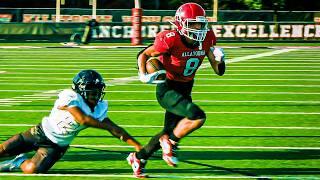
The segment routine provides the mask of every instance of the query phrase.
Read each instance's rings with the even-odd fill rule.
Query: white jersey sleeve
[[[60,110],[59,107],[65,107],[63,106],[73,107],[75,106],[81,109],[85,114],[90,116],[97,120],[102,121],[107,117],[108,106],[107,101],[101,101],[95,106],[93,113],[82,97],[77,93],[71,90],[64,90],[58,95],[58,99],[55,102],[54,106],[51,111],[50,116],[43,118],[42,122],[42,126],[45,133],[48,138],[53,142],[61,146],[66,146],[70,144],[74,138],[79,132],[88,126],[81,125],[77,122],[71,114],[66,110]]]

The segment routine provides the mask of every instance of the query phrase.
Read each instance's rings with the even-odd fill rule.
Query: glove
[[[225,57],[224,50],[221,48],[212,47],[210,48],[213,53],[214,57],[215,55],[215,60],[219,62],[223,62],[225,61]]]
[[[158,72],[153,72],[155,73],[147,74],[148,73],[144,74],[139,73],[139,78],[141,82],[150,84],[151,83],[157,78],[158,74]]]
[[[166,81],[164,80],[156,80],[160,74],[165,74],[166,72],[165,70],[161,70],[150,74],[147,73],[143,74],[139,73],[139,78],[141,82],[150,84],[153,83],[162,83]]]

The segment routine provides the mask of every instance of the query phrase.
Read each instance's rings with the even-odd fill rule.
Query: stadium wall
[[[219,21],[214,23],[211,17],[212,11],[208,11],[209,26],[213,30],[220,41],[267,41],[271,40],[276,41],[320,41],[320,12],[291,12],[281,11],[277,12],[271,11],[219,11]],[[64,42],[69,41],[72,36],[76,34],[82,35],[87,21],[91,19],[91,12],[89,9],[85,10],[81,9],[62,9],[61,23],[55,23],[54,9],[0,9],[0,42],[16,42],[28,40],[35,41]],[[131,10],[98,10],[97,15],[97,19],[100,23],[97,31],[93,31],[93,41],[106,42],[130,42],[132,31],[131,15]],[[164,30],[173,28],[168,21],[173,19],[174,11],[160,11],[144,10],[142,20],[143,24],[142,29],[142,34],[143,42],[148,42],[152,41],[157,33]]]
[[[215,33],[220,41],[267,41],[271,40],[276,41],[320,41],[320,24],[302,23],[281,23],[277,24],[271,23],[210,23],[209,25]],[[86,25],[85,23],[2,23],[0,26],[0,40],[8,42],[30,40],[43,40],[53,42],[64,42],[69,41],[71,36],[77,33],[81,35]],[[99,35],[93,30],[93,40],[101,42],[130,42],[132,31],[132,27],[130,23],[102,23],[99,27]],[[167,23],[145,23],[142,27],[142,35],[144,42],[148,42],[154,39],[155,35],[162,30],[173,29],[173,27]]]

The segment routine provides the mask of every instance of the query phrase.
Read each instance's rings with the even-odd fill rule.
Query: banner
[[[2,22],[6,22],[5,23],[11,22],[12,16],[12,14],[0,14],[0,23]]]
[[[313,39],[320,40],[320,25],[312,24],[282,24],[278,25],[272,24],[227,24],[222,25],[216,24],[218,25],[209,25],[214,32],[217,38],[225,40],[239,40],[243,39],[250,40],[266,40],[271,39],[288,40],[301,39],[299,40],[309,39]],[[113,38],[117,39],[126,38],[130,38],[132,35],[132,26],[124,26],[116,25],[118,26],[101,25],[100,28],[100,34],[98,35],[94,34],[94,38]],[[147,39],[155,37],[158,32],[165,30],[174,29],[174,26],[170,25],[149,25],[145,26],[142,26],[142,37]]]
[[[23,21],[24,23],[39,22],[55,22],[56,16],[57,15],[41,14],[24,14],[23,17]],[[90,15],[61,15],[60,18],[60,22],[86,22],[92,19],[92,16]],[[112,16],[110,15],[96,15],[96,20],[99,22],[112,22]]]
[[[307,22],[311,23],[320,21],[318,20],[320,11],[278,11],[276,12],[272,10],[218,10],[218,21],[222,22],[249,21],[271,22],[276,20],[279,22]],[[27,9],[21,8],[17,9],[11,8],[0,8],[1,14],[11,14],[13,18],[12,21],[17,22],[24,22],[28,23],[37,22],[54,22],[55,18],[55,8],[40,9],[42,8],[34,9]],[[132,16],[130,9],[97,9],[97,20],[100,22],[131,22]],[[92,9],[62,8],[61,10],[62,22],[85,22],[91,19]],[[168,22],[168,20],[172,20],[175,14],[175,10],[145,10],[144,8],[143,13],[142,22]],[[206,10],[207,17],[209,22],[216,22],[213,18],[213,10]]]
[[[242,23],[220,24],[210,23],[209,27],[213,30],[219,41],[267,41],[271,40],[276,41],[280,41],[284,40],[289,41],[293,41],[297,40],[302,41],[320,41],[320,24],[308,24],[310,23],[302,24],[299,23],[295,24],[291,23],[279,24],[253,23],[247,24]],[[86,23],[0,23],[0,39],[9,39],[6,37],[10,37],[10,40],[16,40],[27,38],[30,39],[40,39],[38,38],[47,39],[52,42],[61,41],[69,41],[70,37],[76,33],[82,36]],[[133,34],[132,25],[129,23],[100,23],[98,34],[93,30],[93,38],[102,42],[129,42]],[[173,29],[175,27],[168,23],[149,23],[141,27],[141,33],[143,42],[152,41],[158,32]],[[17,36],[20,38],[15,39]]]

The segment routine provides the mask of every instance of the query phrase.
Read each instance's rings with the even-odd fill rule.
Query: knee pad
[[[189,103],[187,106],[187,118],[189,118],[191,120],[202,119],[206,119],[206,115],[204,111],[199,108],[198,106],[193,103]]]

